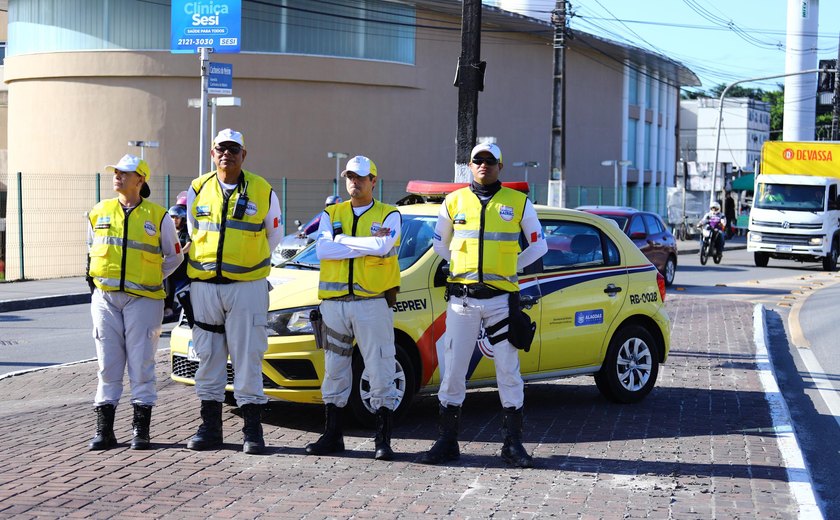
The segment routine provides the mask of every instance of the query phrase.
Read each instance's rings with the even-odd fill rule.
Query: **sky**
[[[573,14],[569,25],[572,31],[578,30],[659,53],[680,62],[694,72],[703,83],[701,89],[705,90],[722,83],[728,84],[744,79],[785,73],[785,37],[788,0],[570,0]],[[819,5],[818,59],[837,59],[840,36],[840,0],[820,0]],[[524,13],[545,20],[555,5],[555,0],[496,0],[507,10],[522,6],[531,11]],[[777,90],[777,84],[785,81],[780,79],[741,85],[768,90]],[[812,11],[817,0],[805,0],[810,1]]]

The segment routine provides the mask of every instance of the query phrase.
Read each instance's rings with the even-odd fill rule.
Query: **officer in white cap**
[[[400,283],[400,273],[397,255],[401,232],[401,215],[395,207],[373,199],[373,192],[378,178],[376,165],[368,157],[356,156],[349,160],[343,173],[350,200],[326,207],[320,218],[316,250],[321,263],[318,295],[322,302],[320,307],[323,323],[329,331],[325,336],[325,371],[321,389],[325,408],[325,432],[317,441],[306,446],[307,454],[320,455],[344,451],[344,444],[340,415],[350,396],[353,379],[352,358],[354,338],[370,379],[370,404],[375,411],[377,423],[374,459],[392,461],[394,454],[390,446],[393,414],[398,401],[394,378],[396,365],[392,306]]]
[[[88,245],[89,249],[87,277],[92,289],[91,310],[99,368],[97,391],[94,404],[97,417],[96,435],[89,445],[90,450],[103,450],[115,447],[117,442],[113,429],[116,407],[122,395],[124,371],[128,370],[134,412],[132,449],[148,449],[150,445],[150,424],[152,408],[157,400],[154,358],[161,330],[165,296],[164,279],[174,272],[183,259],[174,224],[164,208],[146,199],[150,194],[148,183],[151,174],[146,161],[132,155],[125,155],[118,163],[105,167],[113,176],[113,185],[118,197],[100,202],[89,213]]]
[[[457,439],[462,405],[465,398],[466,376],[479,332],[483,326],[493,347],[497,383],[502,407],[502,427],[504,438],[501,455],[508,464],[530,468],[534,462],[521,443],[523,423],[524,387],[520,372],[518,348],[529,348],[530,344],[514,346],[511,331],[514,308],[519,313],[519,288],[517,272],[540,258],[548,249],[534,206],[524,193],[502,186],[499,177],[503,164],[501,149],[493,143],[480,143],[472,149],[470,167],[474,178],[469,186],[450,193],[441,206],[435,230],[433,245],[435,252],[450,262],[446,293],[448,302],[441,365],[442,379],[439,391],[439,439],[419,459],[420,463],[437,464],[457,459],[460,453]],[[520,235],[527,238],[527,247],[520,252]]]
[[[194,314],[193,345],[200,362],[195,376],[196,392],[201,402],[202,423],[187,445],[192,450],[218,449],[223,443],[221,415],[227,376],[227,361],[229,356],[234,371],[233,394],[244,418],[243,437],[243,452],[251,454],[263,453],[265,446],[261,421],[262,406],[267,402],[262,383],[262,360],[267,347],[268,277],[270,269],[270,254],[282,238],[279,201],[270,184],[263,178],[241,167],[247,154],[241,132],[225,128],[215,137],[211,154],[216,169],[195,179],[188,190],[187,201],[188,226],[192,243],[188,261],[187,274],[191,281],[190,292]]]

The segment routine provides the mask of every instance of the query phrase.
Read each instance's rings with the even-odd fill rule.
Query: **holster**
[[[195,326],[207,331],[220,334],[225,334],[225,329],[224,325],[216,325],[199,322],[195,320],[193,307],[191,303],[190,290],[190,286],[188,284],[175,294],[184,312],[184,315],[187,320],[188,324],[191,329]]]
[[[315,339],[316,347],[324,350],[327,345],[327,337],[328,333],[327,328],[319,309],[315,308],[310,313],[309,317]]]
[[[520,293],[518,291],[509,293],[509,310],[508,341],[516,348],[528,352],[536,332],[536,323],[531,321],[530,317],[522,310],[520,303]]]

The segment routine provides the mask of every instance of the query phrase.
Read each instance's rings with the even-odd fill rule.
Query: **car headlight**
[[[285,309],[269,312],[268,317],[267,330],[269,336],[284,336],[314,334],[309,317],[311,311],[317,308],[316,306],[293,309]]]
[[[823,237],[819,236],[817,237],[811,237],[809,241],[809,244],[813,246],[821,246],[823,243]]]
[[[749,240],[755,242],[761,242],[762,240],[762,236],[760,233],[754,232],[750,232],[749,235]]]

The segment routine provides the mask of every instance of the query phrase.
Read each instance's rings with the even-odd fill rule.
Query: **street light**
[[[128,142],[128,146],[140,147],[140,158],[144,160],[144,148],[159,148],[159,141],[151,141],[133,140]]]
[[[336,176],[334,190],[334,195],[338,197],[338,191],[340,172],[340,161],[349,157],[349,153],[339,152],[328,152],[327,157],[332,159],[333,157],[336,161]]]
[[[517,167],[525,167],[525,182],[528,183],[528,167],[537,167],[541,164],[539,162],[531,161],[525,161],[523,162],[516,162],[512,163],[512,166]]]
[[[242,99],[237,97],[224,96],[226,97],[214,97],[208,98],[207,103],[211,110],[211,123],[210,136],[214,139],[216,135],[216,106],[229,106],[242,107]],[[188,101],[188,106],[194,108],[201,108],[201,98],[190,98]],[[206,164],[207,158],[202,157],[202,164]],[[205,170],[208,168],[203,168],[201,169]]]
[[[614,166],[614,205],[617,206],[618,204],[618,173],[619,167],[629,166],[633,163],[628,160],[606,160],[601,162],[602,166]]]

